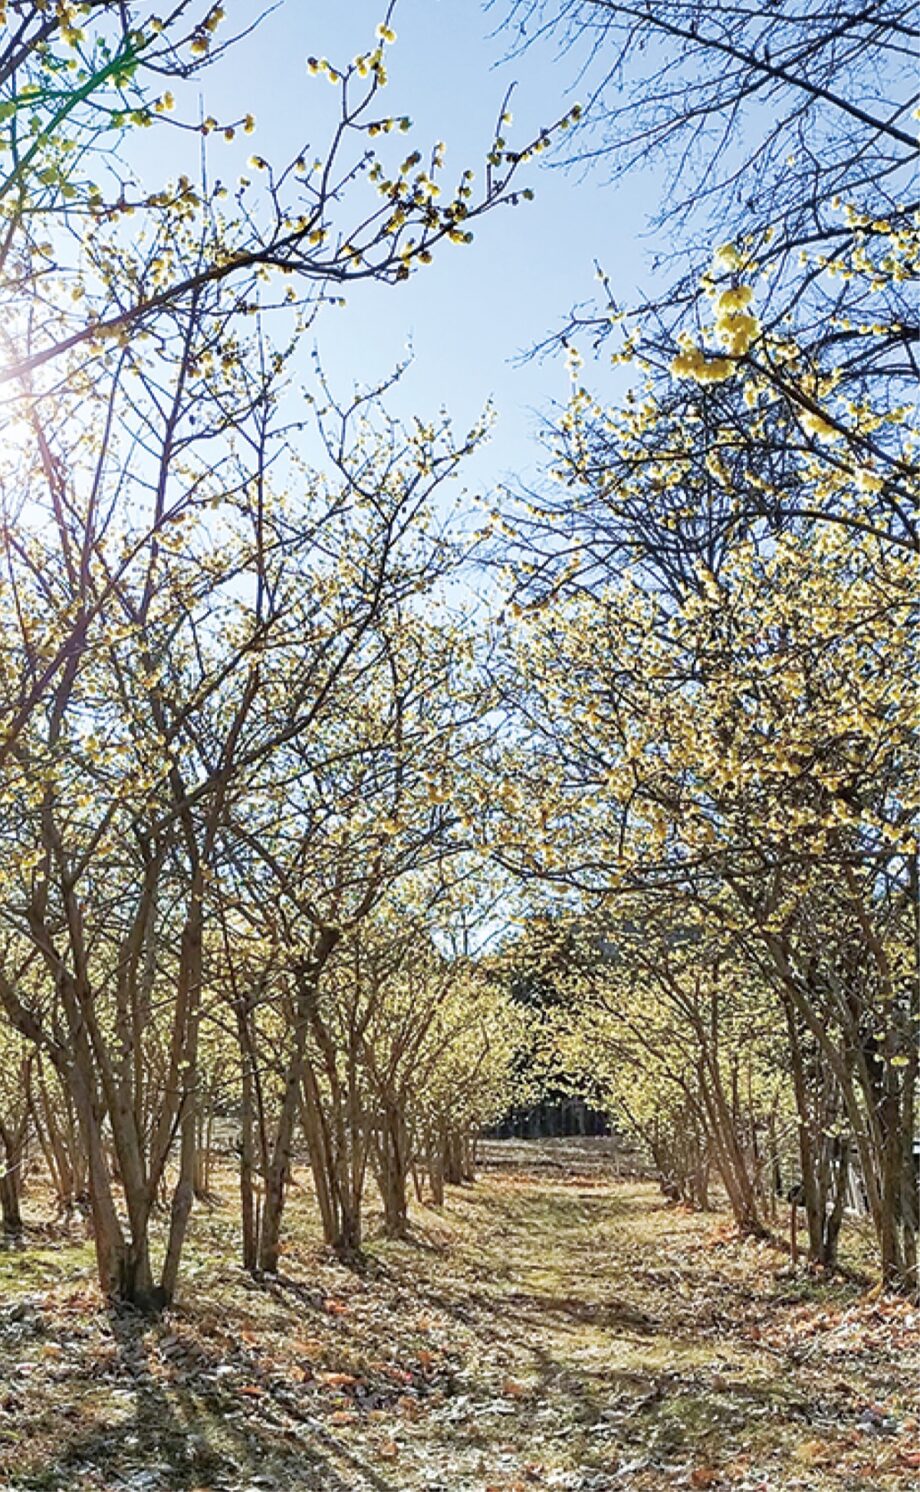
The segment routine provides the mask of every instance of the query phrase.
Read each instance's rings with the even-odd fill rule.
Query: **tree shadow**
[[[110,1349],[102,1363],[70,1363],[72,1379],[81,1392],[81,1421],[72,1425],[62,1415],[51,1446],[32,1456],[24,1444],[21,1464],[4,1487],[9,1492],[67,1492],[95,1470],[104,1470],[106,1484],[125,1492],[190,1492],[201,1485],[238,1488],[258,1475],[260,1490],[297,1488],[308,1492],[400,1492],[398,1488],[306,1407],[297,1405],[290,1390],[281,1396],[266,1375],[254,1370],[252,1384],[229,1386],[222,1376],[226,1358],[218,1348],[182,1337],[182,1311],[156,1321],[130,1310],[109,1309],[97,1324]]]

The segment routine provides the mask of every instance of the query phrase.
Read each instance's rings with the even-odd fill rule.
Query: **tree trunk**
[[[433,1205],[438,1208],[442,1208],[445,1200],[444,1183],[444,1141],[442,1135],[429,1136],[426,1148],[426,1160]]]
[[[257,1265],[262,1272],[276,1274],[280,1255],[281,1226],[290,1168],[290,1153],[300,1085],[300,1050],[294,1052],[289,1062],[280,1111],[265,1182],[265,1193]]]
[[[23,1231],[23,1223],[21,1211],[21,1173],[20,1164],[10,1163],[8,1151],[3,1163],[6,1168],[0,1175],[0,1215],[2,1215],[2,1227],[5,1234],[11,1237],[20,1237]]]
[[[198,1043],[203,951],[203,880],[199,867],[192,881],[188,915],[182,936],[176,1021],[179,1028],[181,1085],[179,1116],[180,1136],[179,1174],[173,1193],[168,1238],[157,1297],[159,1303],[170,1305],[174,1299],[181,1256],[193,1203],[197,1162]]]
[[[331,1173],[331,1159],[328,1133],[323,1119],[321,1101],[315,1073],[309,1061],[305,1061],[303,1066],[301,1118],[326,1245],[335,1247],[339,1234],[339,1214],[336,1193]]]
[[[409,1154],[408,1139],[404,1117],[395,1106],[390,1105],[384,1112],[380,1141],[380,1182],[384,1211],[384,1226],[386,1235],[391,1238],[405,1238],[408,1226],[408,1211],[407,1188]]]
[[[444,1161],[443,1168],[444,1180],[451,1185],[461,1185],[464,1179],[463,1172],[462,1140],[458,1131],[451,1129],[446,1134],[444,1145]]]

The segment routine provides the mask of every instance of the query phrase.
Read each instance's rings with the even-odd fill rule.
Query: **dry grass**
[[[279,1279],[256,1286],[237,1268],[234,1207],[197,1212],[182,1302],[155,1325],[105,1312],[94,1291],[87,1245],[39,1238],[21,1253],[0,1256],[6,1306],[0,1309],[0,1483],[6,1489],[253,1492],[271,1487],[336,1492],[507,1492],[556,1487],[582,1492],[692,1487],[751,1489],[905,1489],[916,1475],[916,1370],[920,1315],[900,1302],[871,1299],[852,1285],[792,1277],[781,1251],[735,1239],[723,1218],[703,1218],[664,1206],[649,1183],[616,1178],[601,1146],[554,1144],[497,1151],[515,1164],[488,1169],[476,1186],[453,1190],[443,1215],[417,1207],[408,1244],[372,1239],[362,1273],[345,1269],[320,1250],[307,1188],[296,1190],[289,1218],[291,1240]]]

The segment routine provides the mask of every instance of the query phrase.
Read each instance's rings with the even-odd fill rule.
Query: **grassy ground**
[[[599,1147],[558,1145],[499,1147],[477,1186],[454,1190],[443,1214],[417,1208],[411,1243],[371,1241],[363,1273],[347,1271],[319,1250],[306,1189],[296,1194],[289,1221],[292,1238],[278,1281],[256,1286],[235,1265],[236,1229],[232,1206],[197,1211],[181,1306],[156,1325],[105,1312],[96,1295],[87,1245],[34,1235],[22,1252],[0,1254],[0,1488],[17,1491],[250,1492],[289,1488],[312,1492],[605,1492],[667,1488],[819,1489],[859,1492],[915,1486],[920,1460],[916,1401],[920,1311],[852,1285],[813,1282],[790,1272],[782,1251],[736,1240],[723,1217],[698,1217],[664,1205],[647,1183],[618,1179]]]

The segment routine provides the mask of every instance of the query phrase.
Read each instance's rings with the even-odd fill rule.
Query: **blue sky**
[[[654,207],[653,184],[639,173],[626,186],[607,187],[602,172],[552,168],[544,157],[527,168],[536,199],[515,208],[499,208],[478,223],[472,246],[444,245],[434,264],[401,286],[354,286],[345,310],[328,309],[314,330],[325,367],[336,389],[346,394],[354,381],[371,382],[385,375],[412,342],[415,362],[390,405],[430,417],[444,404],[460,427],[471,423],[491,396],[499,414],[493,438],[470,472],[478,487],[537,472],[540,456],[534,437],[539,412],[566,398],[570,382],[561,356],[516,365],[519,355],[561,324],[570,307],[595,295],[594,260],[601,259],[613,282],[618,300],[629,302],[648,280],[646,222]],[[425,153],[437,139],[447,142],[447,179],[484,159],[504,92],[515,81],[509,141],[528,139],[578,100],[578,57],[562,56],[546,41],[507,62],[512,36],[496,29],[501,15],[470,0],[399,0],[392,23],[399,39],[389,52],[386,109],[413,118],[412,145]],[[229,52],[203,79],[203,107],[222,119],[249,108],[257,118],[256,132],[245,138],[245,153],[287,159],[309,133],[319,142],[337,104],[335,89],[308,74],[305,61],[311,53],[341,64],[373,46],[385,5],[356,0],[335,6],[304,0],[284,0],[253,34]],[[231,180],[241,166],[240,141],[229,147],[211,137],[210,170]],[[164,154],[180,143],[157,129],[158,168],[180,169]],[[230,22],[248,11],[249,0],[228,6]],[[179,104],[186,116],[196,117],[188,97]]]

